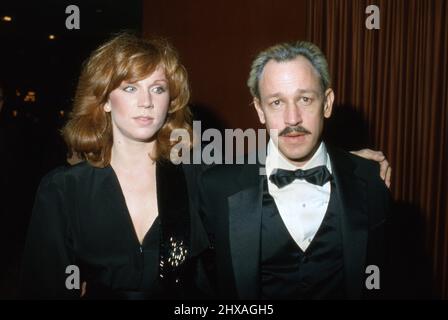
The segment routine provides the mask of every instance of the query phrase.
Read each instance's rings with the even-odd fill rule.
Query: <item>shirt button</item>
[[[308,257],[307,256],[303,256],[301,259],[302,264],[303,263],[307,263],[308,261]]]
[[[304,208],[307,206],[305,205],[307,204],[303,203],[302,206]]]

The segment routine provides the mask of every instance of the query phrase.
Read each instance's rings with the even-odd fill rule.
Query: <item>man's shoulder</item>
[[[203,172],[203,176],[210,177],[220,177],[227,180],[229,179],[233,179],[239,176],[244,172],[257,170],[259,166],[258,164],[250,164],[244,163],[242,164],[218,164],[210,165],[204,168]]]
[[[334,147],[331,146],[327,147],[331,160],[332,166],[336,167],[339,169],[342,165],[353,169],[355,174],[362,179],[371,183],[383,185],[385,186],[384,182],[380,176],[380,166],[378,162],[361,157],[341,149]]]
[[[249,183],[255,179],[256,179],[259,174],[260,170],[260,164],[240,163],[236,163],[234,164],[216,164],[206,167],[202,173],[201,180],[208,185],[217,185],[222,187],[225,185],[232,185],[236,183]]]

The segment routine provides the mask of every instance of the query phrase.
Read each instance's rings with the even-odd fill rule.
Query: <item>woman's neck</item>
[[[128,170],[132,171],[136,170],[139,171],[144,170],[149,168],[155,164],[150,156],[152,153],[155,145],[155,141],[148,142],[128,141],[114,141],[111,152],[111,165],[116,169]]]

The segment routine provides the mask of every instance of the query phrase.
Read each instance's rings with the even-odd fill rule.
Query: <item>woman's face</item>
[[[168,82],[163,69],[158,67],[153,73],[146,78],[134,83],[130,83],[123,81],[121,85],[110,93],[108,101],[104,106],[104,110],[111,113],[114,143],[123,142],[127,140],[143,142],[148,142],[152,140],[165,121],[170,102],[170,98]]]

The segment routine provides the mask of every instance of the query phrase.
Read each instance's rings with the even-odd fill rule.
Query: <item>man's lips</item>
[[[296,132],[291,132],[293,133],[289,133],[285,135],[282,136],[286,137],[293,137],[304,136],[308,133]]]
[[[281,138],[287,143],[301,143],[305,142],[306,136],[308,135],[307,133],[299,132],[290,132],[292,133],[285,134],[279,137]]]

